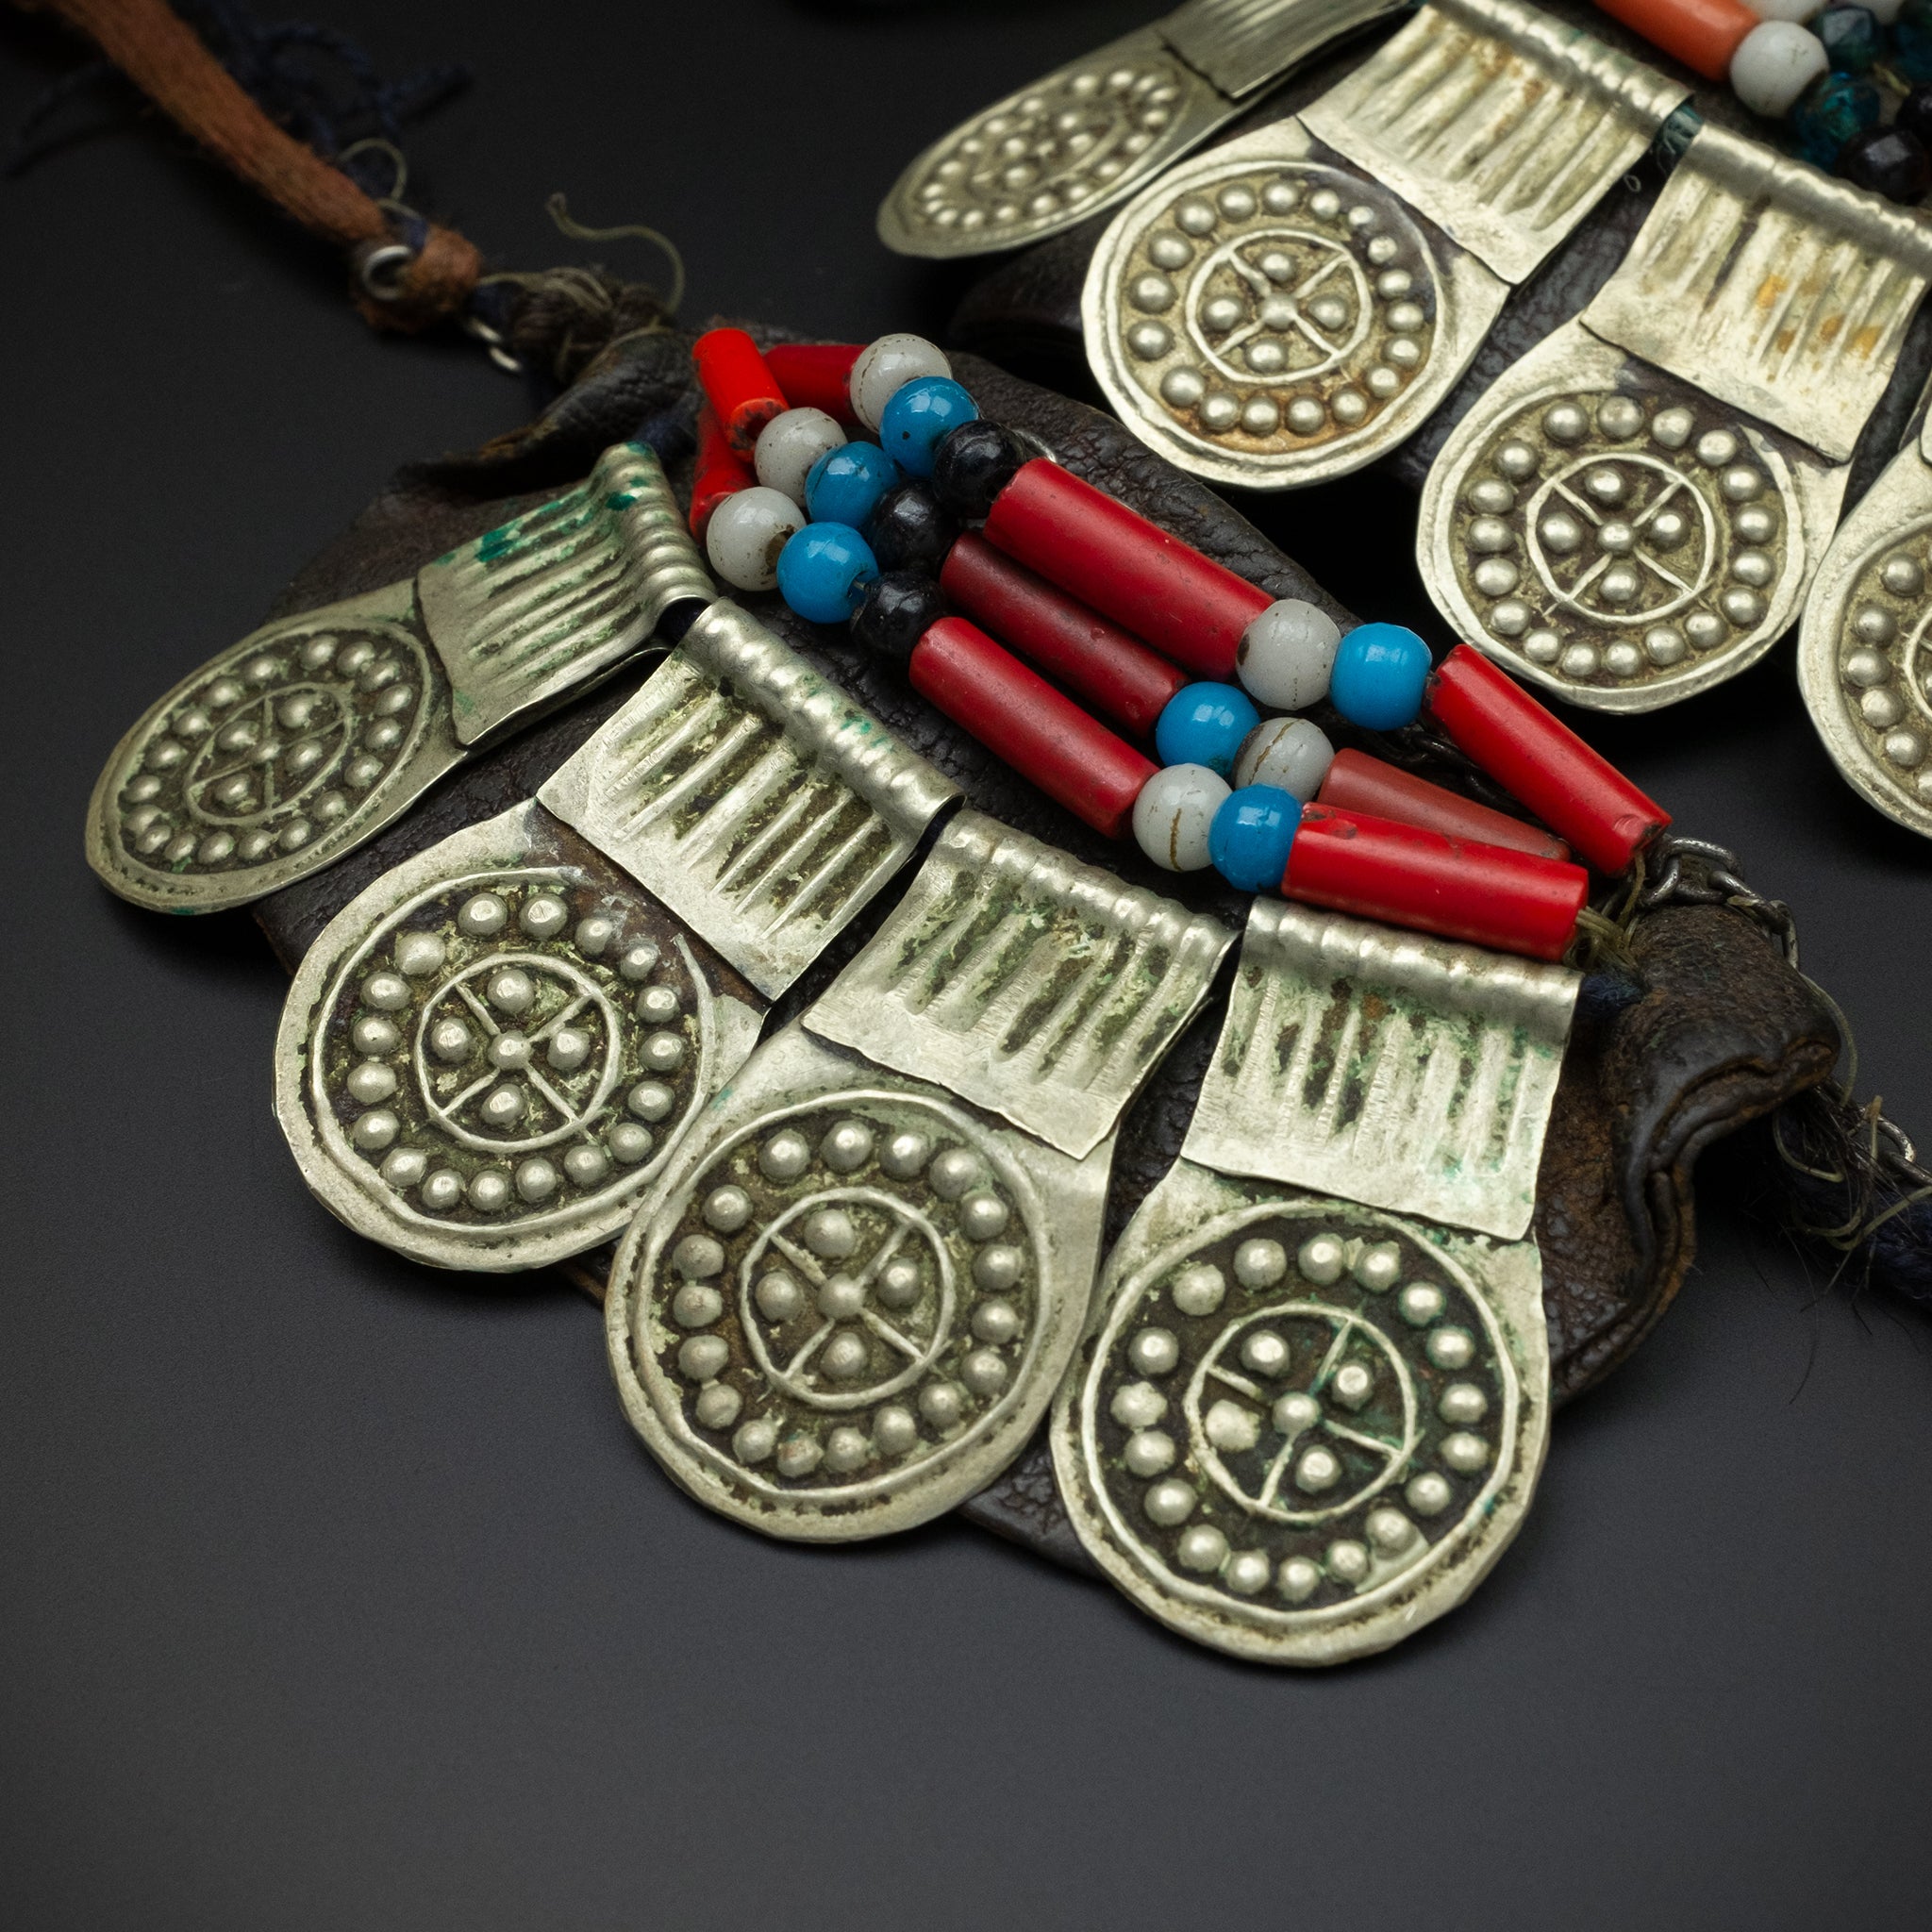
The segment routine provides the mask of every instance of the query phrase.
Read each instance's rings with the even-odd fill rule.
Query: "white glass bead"
[[[759,486],[743,489],[725,498],[713,511],[707,533],[706,549],[714,572],[733,588],[748,591],[768,591],[775,587],[777,558],[788,539],[806,523],[805,513],[794,502],[775,489]]]
[[[1241,684],[1260,705],[1282,710],[1300,710],[1325,698],[1341,633],[1335,623],[1318,608],[1303,600],[1288,598],[1271,604],[1249,624],[1236,651],[1236,673]]]
[[[1164,870],[1181,872],[1204,871],[1209,864],[1209,828],[1216,811],[1229,794],[1229,785],[1216,773],[1205,765],[1183,763],[1163,768],[1146,782],[1135,803],[1133,817],[1134,836],[1146,857]]]
[[[1762,20],[1776,20],[1802,24],[1808,21],[1823,9],[1825,0],[1744,0],[1744,5]]]
[[[1305,804],[1315,796],[1335,755],[1333,746],[1320,727],[1305,718],[1265,719],[1243,741],[1235,763],[1234,781],[1237,788],[1264,784],[1287,791]]]
[[[1905,0],[1861,0],[1861,4],[1865,5],[1881,25],[1890,25],[1895,24]]]
[[[1771,119],[1782,118],[1810,84],[1829,71],[1829,59],[1821,41],[1805,27],[1788,20],[1765,20],[1743,38],[1732,58],[1728,75],[1734,92],[1748,109]]]
[[[845,433],[830,415],[815,408],[803,408],[786,410],[767,424],[758,436],[755,450],[755,470],[759,483],[789,497],[795,505],[804,506],[806,476],[819,458],[846,442]]]
[[[951,376],[951,365],[942,351],[930,341],[907,332],[880,337],[862,351],[851,369],[848,391],[856,415],[865,426],[876,433],[886,404],[902,385],[916,378],[929,375]]]

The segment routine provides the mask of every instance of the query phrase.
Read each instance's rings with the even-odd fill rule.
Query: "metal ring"
[[[357,275],[364,291],[374,299],[386,302],[398,300],[403,291],[403,282],[409,267],[416,258],[416,251],[401,242],[364,244],[357,251],[355,258]]]

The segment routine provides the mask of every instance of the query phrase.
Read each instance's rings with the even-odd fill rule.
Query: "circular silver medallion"
[[[895,187],[887,204],[890,244],[917,254],[976,252],[1010,247],[1064,225],[1070,216],[1122,191],[1126,178],[1156,170],[1190,136],[1184,111],[1189,98],[1202,85],[1183,64],[1160,48],[1148,46],[1101,62],[1078,63],[998,104],[924,154]]]
[[[1514,1525],[1496,1526],[1497,1497],[1521,1475],[1524,1417],[1520,1378],[1496,1313],[1474,1275],[1400,1218],[1331,1202],[1282,1201],[1229,1212],[1158,1252],[1127,1277],[1061,1393],[1053,1436],[1061,1486],[1082,1540],[1118,1583],[1163,1622],[1197,1641],[1270,1661],[1324,1662],[1390,1643],[1447,1603],[1418,1608],[1458,1572],[1457,1595],[1483,1573]]]
[[[1044,1406],[1039,1365],[1060,1347],[1042,1314],[1044,1227],[1033,1185],[999,1141],[959,1109],[907,1091],[854,1090],[768,1111],[709,1150],[627,1239],[611,1279],[610,1337],[619,1375],[648,1439],[700,1499],[775,1534],[822,1539],[881,1534],[925,1519],[978,1487],[975,1456],[1000,1447],[1016,1411]]]
[[[1686,389],[1676,397],[1557,383],[1499,414],[1444,481],[1440,500],[1456,597],[1474,618],[1483,650],[1579,702],[1635,709],[1734,675],[1765,650],[1790,620],[1807,578],[1803,517],[1790,469],[1771,441],[1719,404]]]
[[[1922,512],[1891,522],[1846,565],[1824,572],[1833,578],[1828,596],[1823,580],[1807,613],[1800,658],[1807,697],[1835,758],[1858,790],[1893,818],[1922,833],[1932,833],[1932,514]]]
[[[312,1187],[354,1225],[424,1260],[469,1268],[526,1267],[589,1245],[611,1232],[639,1191],[657,1174],[689,1116],[707,1095],[713,1030],[712,997],[674,920],[641,898],[623,899],[573,867],[484,870],[439,881],[384,914],[336,970],[308,1024],[302,1101],[314,1139],[295,1150]]]
[[[1433,383],[1443,292],[1430,248],[1407,207],[1380,185],[1324,163],[1275,158],[1194,162],[1178,182],[1148,192],[1118,221],[1107,239],[1103,288],[1089,284],[1104,340],[1091,352],[1094,367],[1125,417],[1202,474],[1260,485],[1353,467],[1406,424]]]
[[[152,708],[117,748],[95,789],[90,825],[89,858],[110,888],[137,903],[170,910],[205,911],[248,902],[315,870],[360,841],[397,808],[393,779],[414,760],[447,700],[422,641],[400,625],[366,618],[330,622],[319,613],[254,637],[205,666]]]

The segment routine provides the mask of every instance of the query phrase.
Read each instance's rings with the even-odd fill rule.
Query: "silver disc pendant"
[[[258,898],[322,868],[375,835],[464,755],[451,725],[449,682],[415,621],[413,586],[404,583],[265,627],[214,658],[156,703],[125,737],[99,776],[90,807],[87,849],[92,868],[119,895],[152,910],[208,912]]]
[[[1082,295],[1089,364],[1124,422],[1175,464],[1222,484],[1257,489],[1296,489],[1356,470],[1415,432],[1469,367],[1513,285],[1532,273],[1641,151],[1685,90],[1515,0],[1436,0],[1337,87],[1298,114],[1198,157],[1148,187],[1114,219],[1096,248]]]
[[[877,230],[886,246],[904,255],[947,258],[1014,248],[1063,230],[1129,195],[1238,114],[1271,84],[1333,39],[1396,8],[1402,0],[1192,0],[1174,13],[1043,76],[964,123],[922,153],[902,174],[878,208]]]
[[[1579,980],[1572,972],[1257,898],[1251,911],[1232,995],[1180,1158],[1136,1212],[1107,1262],[1093,1318],[1054,1410],[1054,1464],[1077,1535],[1103,1570],[1136,1604],[1181,1634],[1241,1657],[1289,1665],[1336,1663],[1395,1642],[1466,1597],[1504,1550],[1526,1510],[1546,1446],[1549,1373],[1539,1257],[1529,1232],[1536,1174]]]
[[[959,1105],[944,1090],[889,1074],[793,1027],[766,1044],[637,1220],[621,1251],[607,1304],[610,1355],[628,1414],[658,1459],[701,1503],[773,1535],[809,1541],[844,1541],[891,1533],[930,1519],[989,1482],[1024,1446],[1051,1396],[1084,1319],[1098,1251],[1112,1137],[1083,1162],[1061,1157]]]
[[[1619,268],[1585,309],[1505,373],[1448,437],[1426,480],[1419,516],[1418,558],[1433,602],[1462,636],[1518,674],[1577,704],[1612,712],[1645,712],[1712,687],[1757,662],[1796,617],[1841,513],[1849,458],[1894,368],[1899,343],[1932,274],[1932,242],[1912,215],[1707,123],[1695,136]]]
[[[1419,514],[1421,565],[1430,595],[1456,631],[1519,675],[1598,710],[1644,712],[1727,680],[1762,658],[1793,620],[1842,499],[1846,472],[1801,443],[1601,340],[1573,320],[1507,371],[1450,436],[1427,476]]]
[[[1913,831],[1932,837],[1932,470],[1920,420],[1903,449],[1840,527],[1824,557],[1805,610],[1799,647],[1799,678],[1814,724],[1843,776],[1869,803]]]
[[[1143,1204],[1110,1257],[1099,1293],[1105,1319],[1084,1343],[1056,1404],[1052,1443],[1060,1489],[1081,1539],[1113,1581],[1170,1629],[1236,1656],[1272,1663],[1328,1665],[1386,1647],[1428,1623],[1470,1593],[1514,1537],[1529,1503],[1547,1445],[1549,1366],[1535,1246],[1472,1237],[1357,1206],[1217,1174],[1182,1159]]]
[[[623,443],[605,453],[584,484],[441,558],[408,581],[264,627],[203,666],[151,707],[108,758],[91,799],[86,848],[91,866],[116,894],[154,910],[200,914],[247,903],[322,869],[379,832],[476,744],[605,675],[643,644],[671,603],[715,596],[657,458],[647,447]]]
[[[1087,1314],[1100,1247],[1108,1179],[1120,1111],[1205,997],[1231,936],[1218,925],[968,811],[947,828],[898,909],[815,1007],[762,1047],[694,1128],[640,1211],[621,1248],[606,1306],[610,1361],[629,1417],[665,1469],[702,1504],[778,1538],[849,1541],[907,1529],[953,1507],[991,1480],[1022,1450],[1045,1412]]]
[[[753,989],[608,859],[532,802],[457,834],[382,876],[330,924],[297,970],[278,1046],[278,1112],[303,1172],[328,1207],[357,1230],[435,1265],[489,1272],[530,1268],[594,1244],[617,1230],[696,1110],[752,1049],[765,1005]]]
[[[276,1045],[277,1115],[310,1190],[356,1229],[432,1265],[500,1272],[547,1265],[607,1240],[623,1226],[687,1127],[750,1054],[768,1006],[908,860],[925,824],[956,796],[953,787],[748,614],[720,599],[697,618],[672,657],[527,803],[450,837],[379,878],[330,922],[294,974]]]

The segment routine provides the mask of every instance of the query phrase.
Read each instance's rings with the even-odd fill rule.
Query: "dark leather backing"
[[[1618,999],[1587,1007],[1566,1060],[1541,1169],[1538,1217],[1557,1396],[1566,1400],[1607,1372],[1645,1335],[1676,1292],[1695,1248],[1691,1172],[1702,1148],[1826,1074],[1839,1051],[1831,1015],[1752,923],[1721,908],[1678,908],[1640,921],[1631,939],[1637,979]],[[273,614],[308,608],[391,581],[583,474],[607,443],[641,432],[685,481],[694,403],[687,336],[665,334],[617,344],[538,423],[476,453],[410,468],[291,584]],[[1148,452],[1108,417],[963,356],[957,368],[988,415],[1031,432],[1064,463],[1274,594],[1305,596],[1348,617],[1318,585],[1215,494]],[[959,783],[978,809],[1240,925],[1246,902],[1209,874],[1175,878],[1078,824],[929,708],[898,675],[857,656],[842,633],[808,625],[765,595],[743,602]],[[291,968],[328,920],[374,877],[408,856],[527,796],[648,674],[649,659],[454,774],[383,836],[328,871],[262,902],[257,917]],[[1176,1155],[1221,1014],[1216,1001],[1187,1033],[1130,1109],[1120,1137],[1108,1217],[1110,1240]],[[1039,1443],[965,1513],[1061,1561],[1085,1568]],[[774,1027],[810,1002],[885,916],[891,891],[837,941],[774,1010]],[[595,1287],[601,1257],[572,1272]]]

